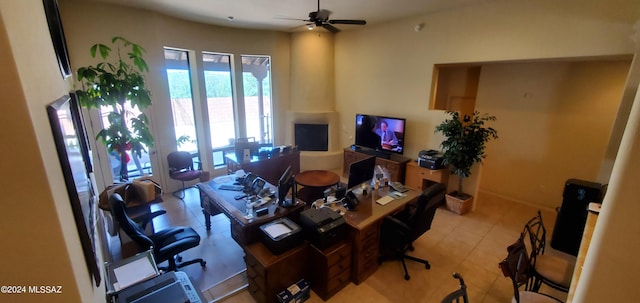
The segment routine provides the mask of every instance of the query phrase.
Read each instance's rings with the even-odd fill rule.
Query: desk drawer
[[[347,258],[345,258],[341,260],[342,261],[332,265],[328,268],[327,278],[328,276],[329,281],[331,281],[334,277],[338,275],[342,272],[346,270],[351,268],[351,258],[350,256]],[[349,253],[351,253],[350,250]]]
[[[336,293],[350,282],[350,270],[348,269],[341,272],[336,276],[328,280],[327,289],[327,297],[330,297]]]
[[[244,237],[244,232],[242,226],[241,226],[233,220],[231,220],[231,228],[230,226],[231,232],[231,236],[241,247],[245,244],[246,240]]]
[[[442,170],[419,169],[419,175],[424,179],[430,180],[436,182],[440,182],[442,179]]]
[[[327,266],[332,268],[335,264],[340,263],[342,264],[345,260],[346,259],[350,264],[352,251],[352,246],[351,242],[345,242],[345,244],[335,251],[331,252],[331,254],[327,255]]]
[[[248,254],[245,257],[245,261],[247,269],[247,273],[250,277],[249,272],[251,272],[255,274],[253,275],[262,276],[264,280],[264,277],[266,272],[264,267],[252,256]]]

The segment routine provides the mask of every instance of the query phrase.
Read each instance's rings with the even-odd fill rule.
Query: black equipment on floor
[[[565,184],[563,195],[563,201],[556,219],[555,225],[551,241],[551,247],[560,251],[576,256],[578,252],[588,212],[588,204],[591,202],[601,203],[604,193],[604,188],[601,184],[584,180],[572,179],[568,179]]]

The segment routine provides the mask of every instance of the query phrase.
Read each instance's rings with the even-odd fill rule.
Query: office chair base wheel
[[[431,269],[430,264],[425,264],[425,268],[428,269],[430,269],[430,267]]]
[[[404,279],[408,281],[409,279],[410,281],[410,277],[407,273],[404,277]]]
[[[206,267],[206,261],[202,261],[201,263],[201,267],[204,267],[202,268]]]
[[[175,258],[177,262],[182,262],[183,258],[181,257],[183,256],[177,255]]]

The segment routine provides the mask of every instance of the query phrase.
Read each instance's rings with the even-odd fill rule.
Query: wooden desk
[[[247,266],[248,289],[253,298],[259,303],[268,303],[275,302],[277,293],[284,290],[292,284],[303,278],[308,278],[310,265],[308,264],[309,244],[305,242],[279,255],[273,255],[261,242],[256,242],[245,247],[245,262]]]
[[[289,165],[290,166],[293,174],[298,174],[300,170],[300,154],[298,150],[274,155],[270,157],[265,157],[261,158],[256,156],[252,157],[251,161],[246,162],[240,161],[237,159],[235,154],[225,154],[225,160],[229,173],[242,169],[246,172],[250,172],[261,177],[271,184],[277,184],[280,177]]]
[[[445,168],[436,170],[420,167],[416,161],[411,161],[406,164],[406,172],[405,185],[408,187],[419,190],[424,190],[428,187],[434,183],[442,183],[446,185],[448,184],[448,180],[450,173],[449,169]]]
[[[211,226],[210,220],[210,216],[223,213],[230,219],[231,227],[231,236],[240,246],[244,247],[248,244],[258,240],[259,226],[266,223],[282,217],[288,217],[294,221],[299,223],[299,214],[304,207],[304,203],[298,203],[298,205],[292,208],[283,208],[278,206],[276,198],[262,207],[268,207],[268,214],[263,216],[257,217],[254,210],[252,219],[245,219],[246,212],[245,199],[236,200],[234,197],[242,193],[238,191],[220,190],[219,186],[224,183],[217,184],[215,179],[207,182],[199,183],[196,185],[200,192],[201,204],[205,218],[206,229],[209,230]],[[264,187],[270,187],[275,191],[274,185],[268,184]],[[226,183],[231,184],[232,182]]]
[[[366,197],[359,196],[360,203],[355,211],[346,211],[344,217],[349,227],[349,236],[353,244],[352,273],[352,281],[358,285],[374,273],[378,267],[379,242],[380,234],[380,228],[383,218],[400,210],[408,203],[416,201],[421,194],[421,191],[410,189],[405,193],[406,197],[392,201],[384,206],[376,203],[375,201],[380,198],[387,195],[389,191],[388,187],[375,190]]]

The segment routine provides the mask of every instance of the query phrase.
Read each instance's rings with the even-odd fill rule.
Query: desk
[[[400,210],[408,203],[416,201],[423,192],[411,189],[404,193],[407,195],[401,199],[394,200],[384,206],[376,203],[376,200],[387,195],[389,191],[388,187],[377,190],[373,190],[367,197],[358,196],[360,202],[355,211],[346,211],[344,216],[346,221],[349,226],[349,236],[353,244],[352,280],[355,284],[359,284],[374,273],[378,267],[379,242],[380,234],[380,228],[383,218]]]
[[[242,193],[237,191],[220,190],[219,186],[225,183],[216,183],[215,179],[210,181],[199,183],[196,185],[200,192],[201,204],[205,218],[205,224],[208,231],[211,227],[210,216],[223,213],[230,219],[231,227],[231,236],[241,247],[258,240],[259,230],[259,226],[266,223],[281,217],[288,217],[294,221],[298,222],[299,214],[304,207],[304,203],[300,203],[296,206],[292,208],[283,208],[278,206],[275,199],[262,207],[268,207],[268,214],[263,216],[257,217],[254,210],[253,219],[245,219],[246,208],[244,199],[236,200],[234,197]],[[275,190],[274,186],[266,183],[265,188],[270,187]],[[231,181],[226,184],[231,184]]]
[[[290,166],[293,174],[297,174],[300,170],[300,154],[298,150],[289,152],[272,155],[271,157],[252,157],[250,161],[244,162],[237,159],[235,154],[225,154],[225,160],[229,173],[233,173],[237,170],[242,169],[246,172],[250,172],[261,177],[271,184],[277,184],[280,177],[289,165]]]
[[[408,187],[419,190],[424,190],[428,187],[434,183],[442,183],[447,185],[450,172],[448,168],[444,168],[436,170],[420,167],[416,161],[411,161],[406,164],[406,170],[405,185]]]
[[[310,203],[320,198],[323,198],[323,191],[327,188],[335,185],[340,182],[340,176],[330,171],[318,170],[310,170],[301,172],[295,175],[295,182],[305,187],[298,192],[298,198],[304,201]]]

